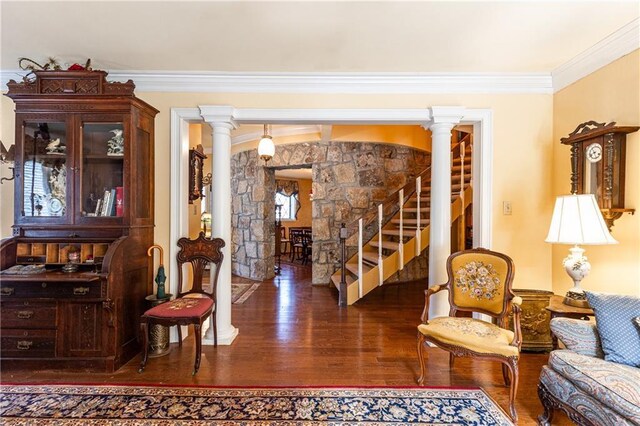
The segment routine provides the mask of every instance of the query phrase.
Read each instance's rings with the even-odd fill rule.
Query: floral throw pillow
[[[640,312],[640,298],[636,297],[589,292],[585,292],[589,303],[595,314],[598,332],[600,336],[605,360],[636,367],[640,367],[640,335],[634,323]]]

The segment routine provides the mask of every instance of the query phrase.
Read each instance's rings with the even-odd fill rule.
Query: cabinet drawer
[[[55,357],[56,330],[31,330],[9,329],[1,329],[0,336],[1,347],[0,352],[2,356],[7,358],[16,357],[20,358],[25,357]]]
[[[72,298],[76,299],[99,298],[102,296],[102,285],[100,281],[96,280],[91,282],[67,282],[47,281],[19,282],[3,281],[0,285],[0,295],[4,301],[26,298]]]
[[[3,328],[18,328],[43,329],[56,327],[56,303],[37,303],[26,301],[16,302],[2,302],[0,305],[0,326]]]

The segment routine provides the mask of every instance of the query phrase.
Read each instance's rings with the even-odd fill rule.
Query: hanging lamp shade
[[[264,134],[261,139],[258,146],[258,154],[260,158],[267,162],[274,156],[275,152],[275,146],[272,138],[269,134],[268,129],[268,125],[264,124]]]

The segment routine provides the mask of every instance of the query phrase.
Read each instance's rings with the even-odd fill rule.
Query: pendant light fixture
[[[266,123],[264,126],[264,133],[259,143],[258,148],[258,154],[266,163],[274,157],[275,151],[275,146],[271,136],[269,135],[268,126]]]

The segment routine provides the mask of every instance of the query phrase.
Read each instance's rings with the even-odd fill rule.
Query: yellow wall
[[[283,220],[282,225],[287,229],[286,236],[289,236],[288,228],[295,227],[312,226],[312,203],[309,197],[312,185],[312,181],[309,179],[301,179],[279,178],[283,180],[294,180],[298,182],[299,188],[299,193],[298,197],[300,206],[296,220]]]
[[[352,141],[364,141],[380,143],[384,142],[404,145],[423,150],[431,151],[431,133],[420,126],[396,125],[360,126],[362,125],[334,125],[332,128],[331,140],[347,142]]]
[[[553,163],[554,176],[552,192],[554,196],[570,193],[570,147],[560,144],[560,138],[566,136],[576,128],[578,124],[591,120],[599,122],[615,122],[619,125],[640,125],[640,49],[597,71],[555,94],[554,98]],[[591,274],[582,282],[583,288],[598,291],[640,295],[640,214],[632,215],[626,214],[616,221],[611,234],[619,241],[619,245],[605,246],[585,246],[586,254],[592,266]],[[626,194],[625,207],[640,209],[640,132],[627,135],[626,168]],[[556,294],[564,294],[573,284],[561,265],[562,260],[568,253],[569,246],[559,245],[553,247],[552,267],[553,271],[553,289]]]
[[[522,288],[551,289],[551,247],[544,242],[552,207],[552,198],[549,193],[552,186],[552,112],[553,96],[548,94],[488,95],[479,94],[475,95],[456,94],[450,95],[341,95],[295,94],[223,94],[201,93],[138,93],[139,97],[160,110],[156,120],[156,140],[155,144],[156,172],[155,181],[156,219],[155,241],[165,247],[169,247],[170,201],[166,189],[171,187],[170,172],[170,108],[175,107],[196,107],[200,105],[227,104],[242,108],[423,108],[433,105],[460,105],[472,108],[492,108],[494,121],[493,194],[493,248],[507,253],[515,260],[517,271],[514,286]],[[12,194],[13,185],[4,184],[2,188],[3,193],[1,230],[3,237],[9,236],[13,213],[5,214],[4,190]],[[14,134],[3,125],[0,135],[3,141],[13,143]],[[512,201],[512,216],[502,216],[502,204],[504,200]],[[8,112],[13,108],[11,100],[3,97],[2,103]],[[3,114],[3,124],[13,119],[12,114]]]

